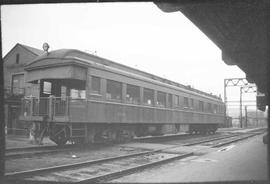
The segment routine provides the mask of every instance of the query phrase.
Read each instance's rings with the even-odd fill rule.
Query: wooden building
[[[5,92],[4,97],[5,103],[4,107],[5,111],[5,124],[7,128],[7,133],[22,134],[26,134],[24,127],[18,123],[18,116],[20,112],[20,107],[21,99],[23,96],[27,96],[39,93],[38,92],[38,86],[36,87],[31,84],[25,82],[25,73],[24,66],[33,60],[38,56],[43,55],[44,51],[18,43],[4,56],[3,60],[4,64],[3,63],[4,69],[4,88]]]

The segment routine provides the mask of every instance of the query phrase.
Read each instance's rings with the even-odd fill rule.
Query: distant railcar
[[[47,132],[50,138],[58,145],[62,145],[69,141],[76,143],[84,143],[108,141],[113,141],[120,142],[131,139],[135,136],[158,135],[169,134],[181,132],[198,133],[215,133],[219,125],[224,122],[224,104],[220,97],[215,96],[139,70],[89,54],[77,50],[65,49],[61,49],[47,53],[39,57],[25,67],[27,73],[26,77],[26,81],[32,83],[32,87],[39,88],[39,95],[29,97],[25,97],[22,101],[22,109],[20,119],[24,121],[33,122],[36,128],[36,135],[42,137]]]

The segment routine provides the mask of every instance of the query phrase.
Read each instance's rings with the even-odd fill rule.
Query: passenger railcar
[[[132,139],[135,136],[158,135],[182,132],[197,133],[215,133],[219,125],[224,122],[224,104],[220,97],[215,96],[139,70],[93,55],[76,50],[67,49],[63,49],[49,52],[37,58],[25,67],[27,74],[25,80],[40,90],[36,95],[29,97],[25,97],[22,101],[22,109],[20,119],[24,121],[33,122],[36,128],[36,137],[43,137],[46,132],[55,143],[61,145],[69,141],[76,143],[84,143],[108,141],[114,141],[119,142]]]

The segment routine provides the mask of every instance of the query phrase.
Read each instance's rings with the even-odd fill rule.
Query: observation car
[[[68,49],[62,49],[45,53],[45,54],[38,57],[32,62],[25,66],[26,74],[26,82],[32,83],[32,85],[39,89],[38,94],[22,99],[22,106],[20,120],[33,123],[36,131],[35,136],[41,138],[46,134],[58,145],[62,145],[69,141],[76,143],[111,142],[120,142],[132,139],[135,136],[174,134],[179,132],[200,133],[215,133],[219,125],[224,122],[224,104],[221,98],[163,78],[93,55],[78,50]]]

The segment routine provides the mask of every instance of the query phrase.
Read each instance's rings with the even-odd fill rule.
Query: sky
[[[154,4],[150,2],[148,3],[91,3],[69,4],[47,4],[25,5],[7,5],[1,6],[2,32],[2,54],[3,56],[18,43],[41,49],[44,42],[47,42],[50,46],[50,50],[55,50],[65,48],[77,49],[85,52],[92,53],[104,58],[154,74],[185,85],[190,85],[195,88],[212,94],[223,96],[224,88],[223,83],[225,78],[244,78],[245,74],[236,66],[229,66],[224,63],[221,58],[221,50],[190,21],[180,12],[168,13],[163,12]],[[239,99],[239,89],[232,93],[232,97]]]

